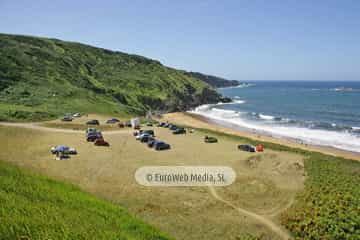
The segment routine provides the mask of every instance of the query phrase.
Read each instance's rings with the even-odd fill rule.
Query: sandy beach
[[[161,121],[167,121],[175,123],[181,125],[185,125],[190,127],[199,128],[203,128],[211,130],[225,133],[235,135],[246,137],[254,140],[258,140],[270,142],[285,145],[291,147],[304,149],[304,150],[320,152],[326,154],[355,160],[360,161],[360,154],[352,152],[345,151],[338,149],[329,147],[317,146],[301,144],[295,141],[289,139],[281,138],[276,138],[266,135],[262,135],[258,133],[254,133],[232,129],[215,123],[210,119],[196,114],[180,112],[170,113],[163,115]]]

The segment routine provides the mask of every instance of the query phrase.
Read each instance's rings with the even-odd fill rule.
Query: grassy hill
[[[6,163],[0,161],[0,233],[1,239],[111,239],[142,239],[161,240],[170,239],[169,237],[139,220],[131,216],[121,207],[102,200],[97,199],[89,194],[82,192],[75,186],[51,180],[47,178],[31,173],[25,171]]]
[[[141,56],[112,51],[72,42],[66,42],[61,40],[15,35],[0,34],[0,120],[22,120],[30,119],[34,120],[54,117],[65,112],[91,112],[129,115],[143,113],[149,110],[171,111],[182,110],[202,104],[220,101],[220,95],[208,84],[184,72],[164,66],[159,62]]]

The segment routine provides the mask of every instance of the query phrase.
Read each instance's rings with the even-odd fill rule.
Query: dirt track
[[[264,216],[259,215],[255,213],[236,206],[232,203],[231,202],[224,199],[220,196],[219,196],[214,188],[210,186],[209,189],[212,196],[219,201],[233,208],[241,214],[248,216],[255,219],[259,222],[266,226],[280,237],[285,240],[292,239],[292,238],[289,234],[289,233],[284,230],[278,225]]]
[[[31,129],[37,130],[50,132],[69,133],[84,133],[84,131],[82,130],[65,129],[59,128],[53,128],[39,125],[41,124],[39,123],[16,123],[4,122],[0,122],[0,126],[17,127]],[[102,133],[111,135],[112,134],[128,134],[128,131],[120,130],[114,130],[110,131],[105,131]]]

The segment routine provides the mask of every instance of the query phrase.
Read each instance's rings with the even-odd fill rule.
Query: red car
[[[96,139],[94,143],[94,145],[99,146],[109,146],[109,143],[103,139],[101,138],[97,139]]]

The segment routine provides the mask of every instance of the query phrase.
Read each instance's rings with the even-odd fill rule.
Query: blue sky
[[[105,48],[138,54],[160,60],[163,64],[182,69],[202,72],[239,80],[360,80],[360,1],[354,0],[281,0],[237,0],[214,1],[210,0],[191,0],[173,1],[169,0],[101,1],[70,0],[54,1],[36,0],[20,1],[0,0],[0,32],[41,36],[81,42]]]

